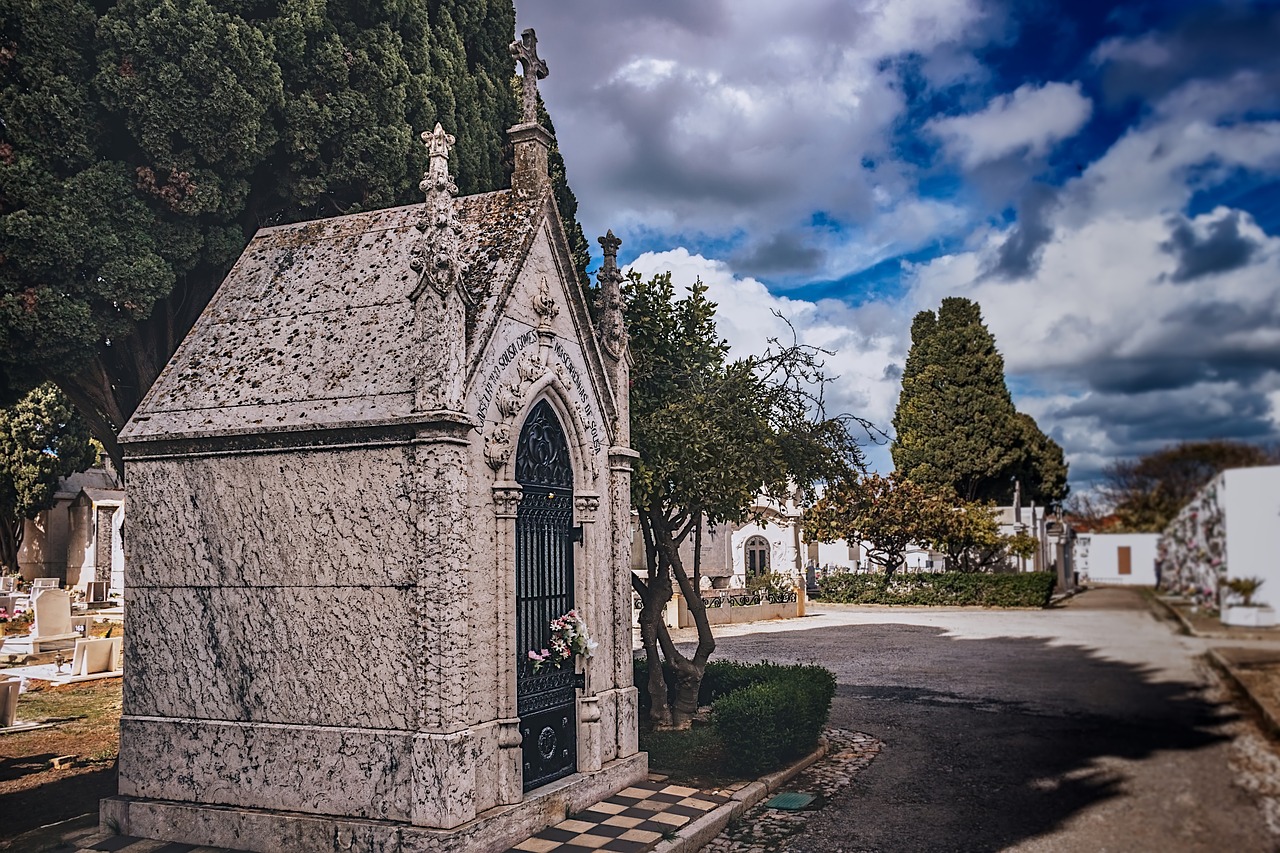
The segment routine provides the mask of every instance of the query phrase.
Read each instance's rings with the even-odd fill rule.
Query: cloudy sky
[[[913,315],[953,294],[977,300],[1004,356],[1014,401],[1065,447],[1075,488],[1085,487],[1103,465],[1181,440],[1216,437],[1268,442],[1280,439],[1280,7],[1278,3],[1037,0],[516,0],[520,27],[535,26],[551,76],[541,84],[590,241],[610,227],[624,241],[619,260],[647,274],[670,269],[683,283],[701,277],[719,304],[719,329],[738,353],[758,349],[781,328],[770,309],[785,313],[806,341],[833,349],[831,404],[889,428]],[[887,452],[877,448],[870,457],[881,470],[892,469]]]

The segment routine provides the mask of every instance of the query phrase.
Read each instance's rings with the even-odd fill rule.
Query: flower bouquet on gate
[[[584,619],[574,609],[550,622],[551,634],[548,648],[540,650],[531,650],[526,654],[533,665],[533,670],[536,674],[544,667],[559,669],[578,655],[590,658],[599,644],[590,638]]]

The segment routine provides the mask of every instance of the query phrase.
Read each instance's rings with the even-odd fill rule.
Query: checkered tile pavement
[[[733,789],[706,791],[668,783],[664,777],[652,773],[647,780],[629,788],[510,848],[507,853],[576,853],[580,851],[613,851],[617,853],[646,853],[665,837],[670,837],[691,821],[729,801]],[[104,835],[96,827],[67,836],[65,840],[81,853],[236,853],[213,848],[115,835]]]
[[[651,776],[648,780],[626,789],[612,797],[510,848],[506,853],[576,853],[580,851],[616,851],[620,853],[646,853],[665,837],[671,837],[682,827],[728,801],[731,791],[703,791],[669,783],[661,777]]]

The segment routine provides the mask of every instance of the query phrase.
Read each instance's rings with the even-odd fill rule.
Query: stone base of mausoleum
[[[119,796],[100,801],[100,828],[128,836],[263,853],[441,853],[464,850],[468,853],[498,853],[646,778],[648,766],[646,752],[607,762],[598,772],[574,774],[527,793],[523,802],[491,808],[467,823],[448,830],[426,828],[398,822],[370,820]]]

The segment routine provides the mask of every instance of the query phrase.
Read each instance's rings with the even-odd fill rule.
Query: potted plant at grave
[[[1222,624],[1229,625],[1251,627],[1273,627],[1276,623],[1276,615],[1274,609],[1266,605],[1255,605],[1252,598],[1263,583],[1262,579],[1255,577],[1240,577],[1227,580],[1221,585],[1231,594],[1228,600],[1225,595],[1221,615]]]

